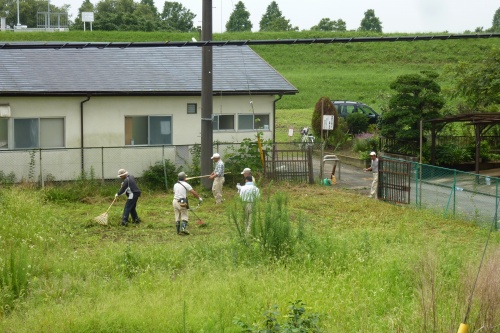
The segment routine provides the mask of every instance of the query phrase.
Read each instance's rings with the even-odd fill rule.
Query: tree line
[[[112,31],[116,30],[127,31],[165,31],[188,32],[196,31],[199,27],[195,26],[193,21],[196,16],[193,12],[178,2],[164,1],[162,12],[156,8],[153,0],[141,0],[137,3],[133,0],[100,0],[95,5],[89,0],[84,0],[78,10],[78,15],[73,21],[69,21],[70,29],[83,30],[84,26],[81,17],[81,12],[94,12],[93,29],[97,30]],[[51,13],[67,13],[70,6],[66,4],[61,7],[55,6],[48,1],[38,0],[19,0],[19,18],[23,25],[30,27],[37,27],[37,12],[46,12],[49,7]],[[272,1],[268,6],[259,23],[259,31],[299,31],[298,27],[291,24],[290,20],[283,15],[276,1]],[[250,20],[250,15],[243,2],[239,1],[235,6],[225,26],[227,32],[251,32],[253,25]],[[374,9],[367,9],[357,31],[370,31],[383,33],[382,21],[376,16]],[[17,0],[0,0],[0,17],[6,17],[7,25],[14,27],[17,23]],[[323,18],[309,30],[322,31],[346,31],[346,22],[340,18],[336,20],[329,18]],[[488,29],[477,27],[474,32],[500,32],[500,8],[494,13],[492,27]]]

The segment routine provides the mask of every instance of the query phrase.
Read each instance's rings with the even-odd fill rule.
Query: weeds
[[[316,313],[305,315],[306,310],[305,305],[300,299],[288,305],[288,312],[286,316],[286,322],[282,323],[279,322],[280,313],[276,304],[264,312],[263,316],[266,317],[262,325],[254,324],[250,326],[237,317],[232,322],[242,328],[242,333],[308,333],[321,332],[319,327],[320,315]]]
[[[29,274],[29,267],[27,251],[25,247],[21,247],[16,250],[11,250],[9,259],[2,262],[0,259],[0,304],[1,306],[0,313],[8,313],[15,308],[15,302],[26,295],[28,290]]]

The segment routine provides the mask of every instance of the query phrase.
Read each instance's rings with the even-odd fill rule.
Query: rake
[[[94,218],[95,219],[93,220],[99,224],[103,225],[107,225],[108,223],[108,212],[110,208],[111,208],[115,201],[116,201],[117,197],[115,197],[111,204],[106,211],[102,214]]]
[[[189,211],[195,215],[198,220],[196,223],[198,225],[205,225],[205,222],[193,211],[200,207],[199,203],[198,206],[194,209],[189,208]]]

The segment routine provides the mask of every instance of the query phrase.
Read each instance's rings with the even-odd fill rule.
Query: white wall
[[[187,145],[195,143],[201,143],[201,98],[196,96],[190,97],[93,97],[83,104],[84,116],[84,147],[96,147],[123,146],[125,142],[125,117],[133,115],[167,115],[172,116],[173,131],[173,145]],[[11,114],[12,118],[55,117],[65,117],[65,144],[67,148],[81,147],[80,103],[86,98],[78,97],[0,97],[0,104],[9,104],[11,108]],[[213,114],[268,114],[270,119],[270,129],[264,131],[264,139],[272,139],[273,121],[272,116],[274,96],[225,96],[221,98],[214,95],[213,102]],[[237,131],[237,115],[235,121],[235,131],[215,131],[213,137],[215,141],[234,142],[240,142],[245,138],[255,138],[256,131]],[[198,107],[197,114],[187,114],[187,103],[197,103]],[[253,108],[249,101],[252,100]]]

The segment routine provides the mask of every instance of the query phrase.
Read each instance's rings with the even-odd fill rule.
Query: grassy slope
[[[275,45],[253,46],[255,50],[287,79],[298,88],[299,92],[296,96],[286,96],[276,105],[281,109],[312,109],[316,101],[322,96],[328,96],[334,99],[345,99],[362,101],[378,109],[385,104],[385,96],[390,92],[389,85],[398,75],[418,72],[422,70],[434,70],[441,74],[445,66],[454,64],[459,61],[470,61],[489,48],[498,47],[498,38],[484,39],[402,42],[290,45]],[[190,34],[123,32],[89,32],[73,31],[68,33],[0,33],[0,41],[83,41],[106,42],[125,41],[129,42],[166,41],[188,41],[196,35]],[[303,32],[291,33],[261,33],[215,34],[213,40],[261,40],[305,38],[362,37],[353,33],[336,34]],[[444,90],[452,88],[450,82],[443,77],[441,83]]]

